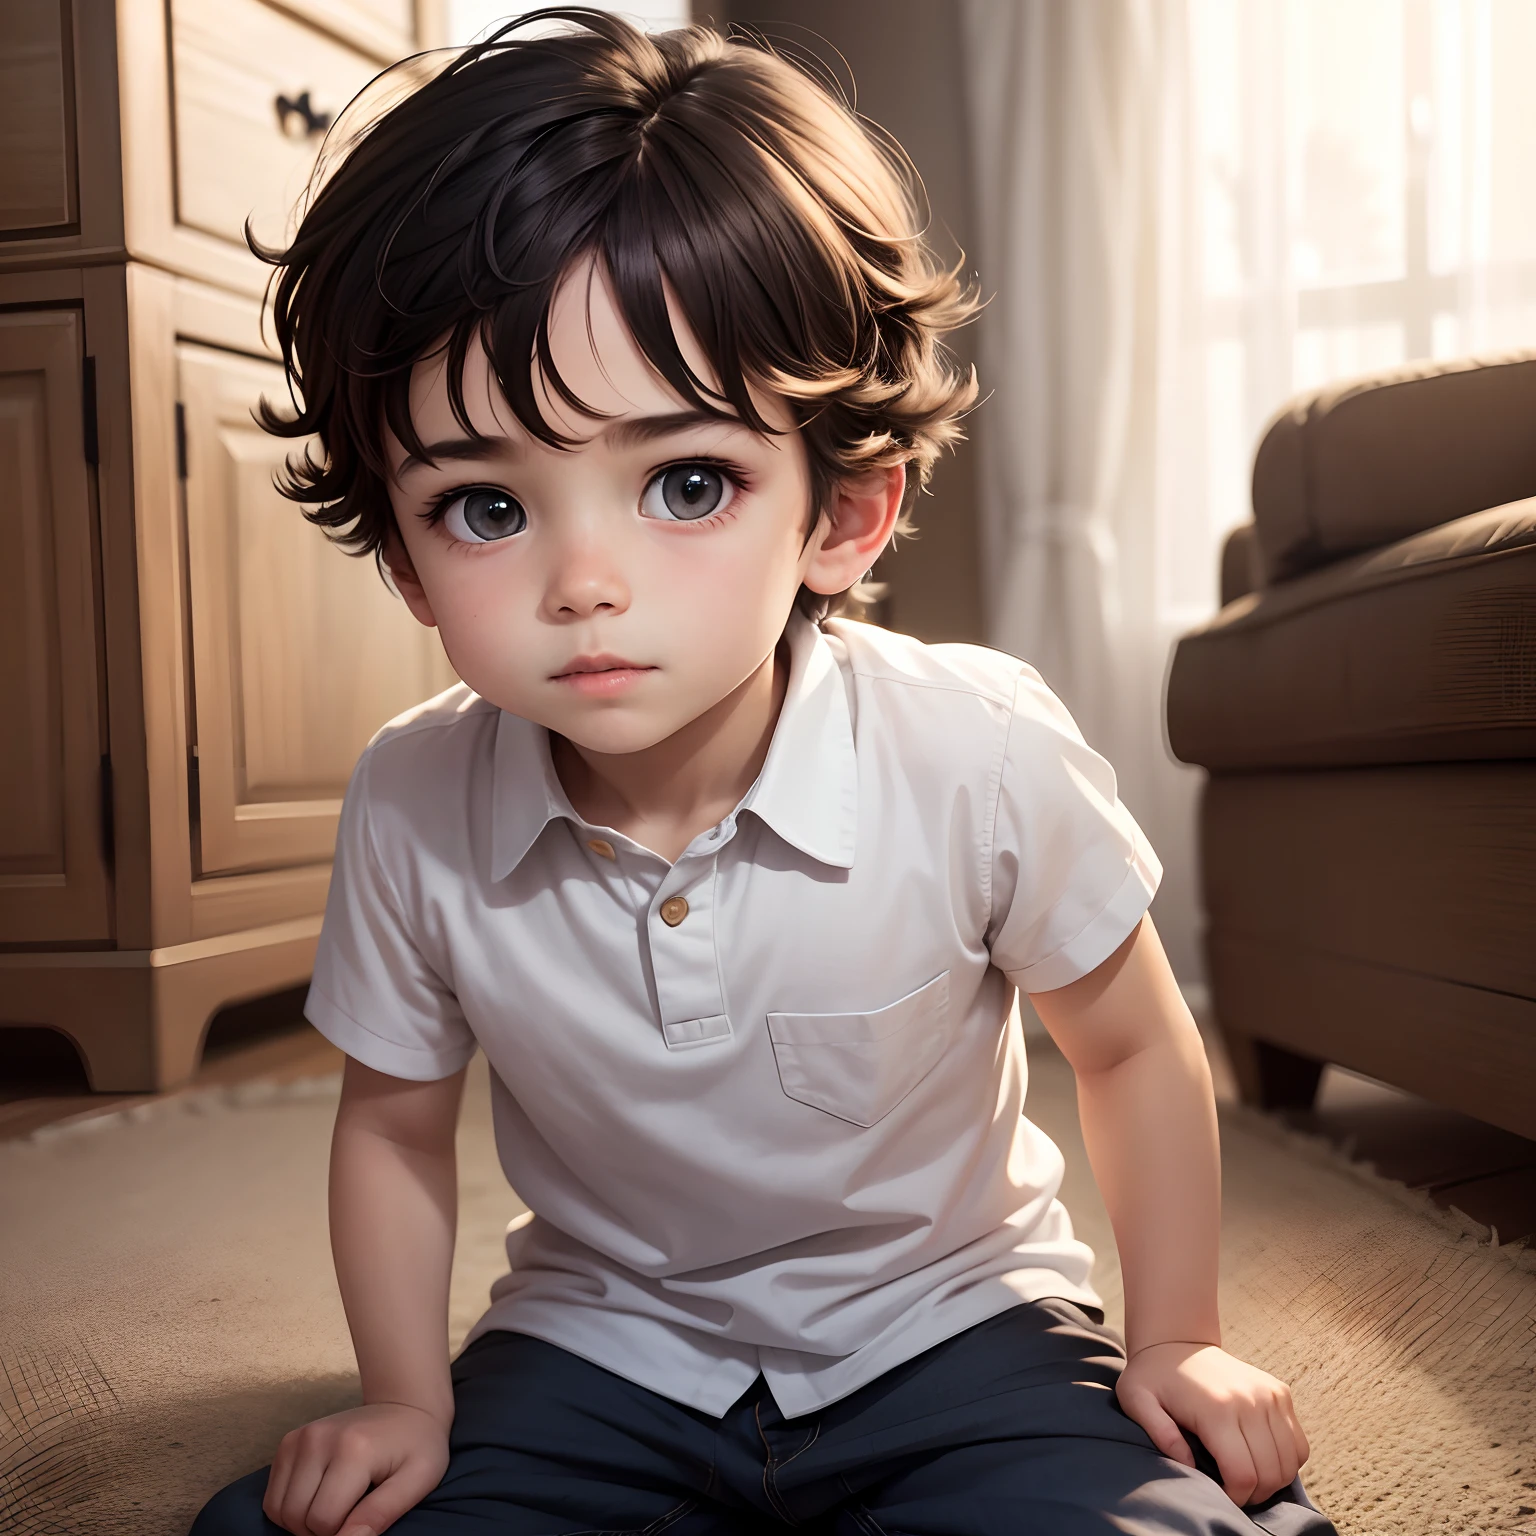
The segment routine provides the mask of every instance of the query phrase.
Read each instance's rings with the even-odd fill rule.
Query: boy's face
[[[433,358],[417,367],[410,386],[413,420],[437,464],[415,462],[391,435],[391,499],[403,547],[385,550],[400,590],[419,620],[436,624],[459,676],[482,696],[597,753],[627,753],[650,747],[699,717],[756,674],[773,652],[802,582],[827,593],[844,590],[866,571],[886,541],[900,500],[902,471],[882,471],[843,492],[807,542],[811,483],[799,433],[765,439],[742,425],[699,417],[652,370],[626,328],[600,275],[587,265],[564,282],[550,311],[550,340],[556,367],[574,393],[601,416],[581,415],[537,384],[546,421],[580,444],[570,451],[547,447],[524,433],[504,399],[478,342],[469,354],[463,381],[468,415],[489,444],[467,441],[450,408],[444,362]],[[679,344],[698,376],[713,383],[701,351],[679,323]],[[764,398],[758,406],[773,426],[793,426],[783,402]]]

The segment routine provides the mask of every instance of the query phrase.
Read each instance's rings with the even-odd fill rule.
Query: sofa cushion
[[[1200,806],[1200,867],[1209,934],[1263,942],[1293,955],[1326,954],[1386,970],[1483,989],[1536,1002],[1536,764],[1517,762],[1428,764],[1213,775]],[[1536,1068],[1536,1022],[1532,1017],[1528,1059]],[[1379,1033],[1382,1020],[1366,1017],[1354,1028]],[[1325,1049],[1316,1053],[1326,1059],[1342,1059]]]
[[[1179,640],[1169,677],[1167,711],[1170,744],[1178,758],[1216,770],[1536,757],[1536,498],[1467,516],[1298,579],[1251,593],[1226,606],[1209,624]]]
[[[1253,475],[1253,507],[1267,580],[1284,580],[1361,551],[1379,547],[1450,520],[1536,494],[1536,352],[1523,352],[1488,358],[1412,364],[1363,379],[1330,386],[1291,402],[1271,424],[1257,451]]]

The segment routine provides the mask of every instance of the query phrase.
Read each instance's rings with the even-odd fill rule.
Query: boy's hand
[[[1216,1460],[1225,1492],[1239,1506],[1260,1502],[1290,1483],[1311,1454],[1286,1384],[1214,1346],[1169,1342],[1138,1349],[1118,1380],[1117,1396],[1126,1413],[1144,1428],[1162,1454],[1193,1468],[1196,1461],[1180,1427],[1193,1431]]]
[[[383,1402],[343,1412],[307,1424],[284,1437],[273,1462],[263,1506],[266,1517],[294,1536],[377,1536],[436,1487],[449,1463],[448,1435],[444,1425],[425,1409]]]

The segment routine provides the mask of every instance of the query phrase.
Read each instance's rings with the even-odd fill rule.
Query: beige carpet
[[[209,1492],[264,1460],[287,1426],[350,1402],[354,1389],[347,1336],[330,1275],[323,1214],[326,1147],[336,1082],[318,1080],[278,1090],[258,1085],[154,1104],[0,1149],[0,1532],[31,1536],[179,1536]],[[1536,1532],[1536,1258],[1526,1250],[1491,1249],[1486,1234],[1241,1110],[1225,1114],[1224,1310],[1231,1348],[1291,1381],[1315,1450],[1305,1480],[1347,1536]],[[463,1206],[453,1297],[454,1336],[463,1336],[501,1264],[500,1231],[518,1209],[493,1160],[483,1075],[473,1083],[462,1136]],[[1096,1280],[1115,1311],[1120,1291],[1108,1229],[1080,1148],[1069,1071],[1053,1051],[1035,1049],[1029,1111],[1062,1145],[1068,1159],[1067,1204],[1101,1257]]]

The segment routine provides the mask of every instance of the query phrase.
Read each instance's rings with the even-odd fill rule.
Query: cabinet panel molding
[[[0,314],[0,486],[0,534],[10,558],[0,564],[0,713],[8,726],[0,736],[0,932],[8,942],[104,940],[110,936],[109,885],[102,841],[103,741],[101,736],[91,490],[84,453],[81,317],[71,309]]]
[[[332,867],[327,863],[201,879],[192,884],[192,940],[237,932],[300,916],[323,914]]]
[[[0,170],[0,271],[118,261],[124,256],[116,11],[114,0],[5,0],[0,5]]]
[[[149,943],[156,946],[183,941],[190,931],[190,884],[193,872],[188,810],[190,647],[185,610],[187,585],[176,439],[175,281],[169,275],[140,263],[128,263],[124,271],[132,422],[131,501],[125,510],[132,518],[135,607],[140,656],[138,670],[144,758],[143,798],[146,812],[136,823],[147,834]],[[118,662],[115,654],[108,653],[109,675]]]
[[[6,170],[0,181],[0,235],[53,232],[75,222],[76,198],[71,27],[67,0],[19,2],[0,8],[0,163]]]
[[[177,352],[185,419],[187,539],[192,622],[198,780],[198,868],[202,875],[327,860],[331,853],[342,794],[358,754],[375,731],[392,716],[451,685],[454,677],[433,631],[423,629],[381,580],[372,562],[346,556],[276,491],[272,480],[296,445],[264,434],[250,414],[261,395],[282,400],[282,373],[275,365],[183,342]]]

